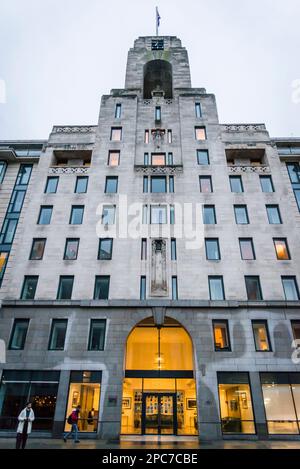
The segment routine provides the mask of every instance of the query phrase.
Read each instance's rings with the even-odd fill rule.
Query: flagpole
[[[158,9],[156,6],[156,36],[158,36]]]

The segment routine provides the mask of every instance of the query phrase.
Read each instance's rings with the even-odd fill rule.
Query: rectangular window
[[[57,192],[57,188],[59,179],[59,177],[48,177],[47,180],[45,190],[44,192],[47,193],[55,193]]]
[[[232,192],[236,193],[240,193],[244,192],[242,181],[242,177],[240,176],[229,176],[231,191]]]
[[[58,350],[56,351],[60,351],[64,350],[65,344],[65,339],[67,330],[68,320],[66,319],[53,319],[52,322],[50,335],[49,340],[48,349],[53,351]]]
[[[140,300],[146,300],[146,276],[141,276],[140,281]]]
[[[149,144],[149,131],[147,128],[144,133],[144,142],[145,144]]]
[[[148,193],[148,180],[149,180],[148,176],[143,176],[143,193]]]
[[[156,106],[155,109],[155,121],[160,122],[161,120],[161,108],[160,106]]]
[[[172,142],[172,131],[170,128],[167,132],[168,142],[168,144],[171,144]]]
[[[166,176],[151,176],[151,192],[154,193],[166,193],[167,191],[167,185]]]
[[[120,151],[116,151],[114,149],[113,151],[109,151],[108,158],[108,166],[112,166],[114,167],[119,165],[120,163]]]
[[[59,281],[59,283],[57,295],[57,299],[60,300],[71,299],[72,295],[73,286],[74,280],[74,276],[60,276]]]
[[[152,154],[151,157],[151,162],[152,166],[164,166],[166,162],[166,157],[165,153],[160,154],[156,153],[158,154]]]
[[[77,259],[79,244],[79,238],[67,238],[66,241],[64,255],[64,260],[75,260]]]
[[[10,213],[20,213],[21,209],[22,209],[23,203],[25,197],[26,191],[22,190],[14,190],[10,203],[8,211]]]
[[[169,176],[169,191],[170,193],[174,193],[175,192],[174,183],[174,176]]]
[[[8,257],[9,252],[0,252],[0,281],[1,281],[4,275],[6,265]]]
[[[294,340],[300,340],[300,321],[296,320],[292,320],[291,323],[292,331]]]
[[[271,176],[267,176],[263,175],[265,176],[260,176],[260,181],[262,192],[269,193],[270,193],[274,192],[274,188]]]
[[[195,137],[197,141],[202,141],[206,140],[206,131],[205,127],[195,127]]]
[[[260,301],[263,299],[259,276],[245,276],[245,282],[247,294],[247,297],[249,301],[256,301],[256,300]]]
[[[281,224],[282,222],[282,221],[278,205],[266,205],[267,214],[268,218],[269,224]]]
[[[174,205],[170,205],[170,224],[173,225],[175,224],[175,207]]]
[[[241,258],[243,260],[255,260],[255,255],[253,242],[252,238],[240,238],[239,241],[240,246]]]
[[[245,205],[236,205],[235,204],[234,209],[236,224],[249,224],[249,219],[248,215],[247,206]]]
[[[38,276],[25,276],[24,279],[21,295],[21,300],[33,300],[35,296],[38,280]]]
[[[98,259],[101,260],[111,260],[112,258],[113,243],[113,239],[111,238],[104,238],[99,240],[99,244]]]
[[[0,161],[0,184],[2,184],[2,182],[3,182],[7,167],[7,162],[5,161]]]
[[[14,322],[9,344],[9,350],[23,350],[25,345],[26,338],[29,325],[29,319],[15,319]]]
[[[284,238],[278,239],[273,238],[273,240],[275,248],[276,255],[278,260],[290,260],[290,255],[287,243],[287,240]]]
[[[178,300],[178,283],[177,276],[172,276],[172,300]]]
[[[4,244],[11,244],[13,240],[14,236],[17,226],[18,220],[16,219],[6,219],[4,223],[5,228],[4,231],[4,236],[3,240]]]
[[[95,281],[94,295],[94,299],[99,300],[106,300],[109,298],[109,294],[110,276],[96,276]]]
[[[41,206],[38,220],[38,224],[43,225],[50,224],[51,220],[52,213],[53,209],[53,206]]]
[[[118,187],[118,177],[116,176],[107,176],[106,178],[105,189],[105,193],[117,193]]]
[[[148,222],[148,205],[143,205],[142,212],[142,224],[147,224]]]
[[[144,165],[147,166],[149,165],[149,153],[144,153]]]
[[[141,241],[141,260],[147,260],[147,239],[145,238],[144,237]]]
[[[198,165],[209,165],[209,155],[208,150],[197,150],[197,161]]]
[[[73,225],[80,224],[82,224],[83,220],[84,208],[84,206],[72,206],[71,208],[70,221],[69,223]]]
[[[271,351],[270,341],[269,336],[267,321],[265,320],[253,320],[252,322],[252,326],[253,332],[256,351],[260,351],[267,352]]]
[[[92,319],[91,321],[89,339],[88,350],[91,351],[103,351],[104,349],[105,338],[106,326],[106,320],[104,319]]]
[[[220,255],[219,242],[217,238],[206,238],[205,240],[206,256],[207,260],[220,260]]]
[[[196,118],[201,118],[202,116],[201,105],[198,101],[198,103],[195,103],[195,112]]]
[[[167,222],[167,208],[166,206],[152,205],[151,208],[151,215],[150,213],[151,219],[150,223],[153,224],[166,224]]]
[[[29,260],[42,260],[44,253],[45,246],[46,242],[46,238],[34,238],[32,244]]]
[[[174,153],[170,152],[168,154],[168,165],[170,165],[170,166],[174,164],[173,159],[173,154]]]
[[[121,141],[122,139],[122,127],[112,127],[111,129],[111,133],[110,140],[113,141]]]
[[[172,261],[176,261],[177,259],[177,253],[176,240],[175,238],[171,238],[171,259]]]
[[[282,283],[285,296],[286,301],[298,301],[299,299],[299,291],[297,281],[295,276],[282,276],[281,279],[282,279]]]
[[[256,434],[251,393],[248,373],[244,372],[217,372],[221,422],[222,434]]]
[[[16,185],[27,185],[29,182],[32,170],[32,165],[21,165],[17,178]]]
[[[300,188],[298,189],[294,189],[294,193],[296,200],[299,211],[300,211]]]
[[[116,103],[115,112],[115,117],[116,119],[120,119],[121,117],[121,105],[119,102],[117,105]]]
[[[116,206],[112,205],[105,205],[103,206],[102,217],[102,224],[107,225],[113,225],[115,222],[115,218]]]
[[[209,193],[213,192],[211,176],[199,176],[200,190],[200,192],[205,193]]]
[[[204,205],[203,208],[203,224],[215,224],[217,223],[216,219],[215,206],[213,205]]]
[[[231,349],[229,335],[228,321],[226,320],[213,320],[214,345],[215,351],[231,351]]]
[[[225,298],[223,279],[223,277],[221,276],[209,276],[208,278],[209,286],[210,300],[224,300]]]
[[[85,193],[87,192],[88,180],[88,176],[77,176],[76,181],[75,189],[75,193]]]

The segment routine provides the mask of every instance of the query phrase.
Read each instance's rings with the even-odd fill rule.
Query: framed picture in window
[[[77,407],[79,404],[79,392],[77,391],[73,391],[72,400],[72,407]]]
[[[242,392],[241,395],[242,409],[246,409],[244,410],[248,409],[247,393],[246,392]]]
[[[186,409],[189,410],[196,409],[197,407],[197,400],[193,398],[187,398],[186,401]]]
[[[131,409],[131,397],[125,397],[127,398],[123,398],[122,401],[122,405],[123,409]]]

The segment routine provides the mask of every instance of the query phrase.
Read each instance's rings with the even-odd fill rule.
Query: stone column
[[[267,439],[268,437],[267,424],[265,414],[263,395],[260,381],[259,372],[249,372],[250,379],[251,391],[252,395],[253,407],[254,416],[256,424],[257,435],[259,439]]]
[[[65,418],[65,414],[67,406],[68,395],[69,391],[70,371],[68,370],[62,370],[60,373],[60,380],[58,388],[56,406],[55,410],[53,426],[52,435],[54,438],[58,438],[62,437],[62,434],[64,430]]]

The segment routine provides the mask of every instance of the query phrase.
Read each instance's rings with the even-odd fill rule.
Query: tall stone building
[[[27,400],[32,400],[36,415],[34,429],[37,435],[59,436],[68,425],[65,419],[76,405],[81,404],[80,431],[88,437],[108,438],[123,435],[189,435],[203,439],[236,437],[252,438],[299,437],[300,401],[300,371],[295,340],[300,338],[299,266],[300,192],[300,139],[271,139],[264,124],[220,124],[214,95],[201,88],[192,88],[187,51],[177,37],[139,37],[129,51],[124,89],[114,89],[102,98],[98,126],[54,126],[48,141],[0,142],[1,191],[0,196],[1,233],[0,246],[1,287],[0,334],[1,342],[0,435],[13,434],[18,412]]]

